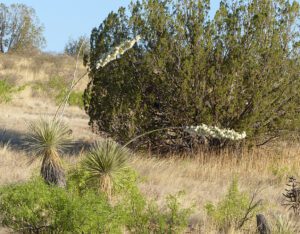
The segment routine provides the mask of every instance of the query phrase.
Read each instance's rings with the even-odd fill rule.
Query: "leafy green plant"
[[[238,190],[238,183],[237,179],[234,179],[228,190],[228,191],[224,199],[219,202],[215,205],[211,203],[207,203],[205,206],[208,216],[212,218],[213,221],[220,229],[225,231],[231,228],[239,229],[243,226],[245,222],[255,215],[258,210],[261,201],[254,203],[254,195],[251,199],[247,194],[243,193]]]
[[[29,131],[25,138],[25,144],[28,149],[34,153],[34,157],[42,157],[41,174],[45,181],[51,184],[55,184],[59,186],[65,186],[66,183],[65,178],[65,174],[61,162],[60,155],[66,148],[70,146],[71,141],[70,134],[70,130],[62,121],[54,119],[41,119],[35,122],[31,122],[29,125]]]
[[[84,106],[83,97],[83,92],[72,91],[70,94],[70,96],[68,101],[69,105],[73,106],[77,106],[81,108],[85,107]]]
[[[36,82],[32,84],[32,87],[35,92],[41,92],[50,97],[48,98],[53,98],[57,105],[64,101],[65,98],[68,92],[68,86],[66,81],[63,77],[59,76],[55,76],[51,78],[46,82]],[[85,107],[84,106],[83,99],[83,92],[79,91],[74,91],[74,90],[70,92],[70,94],[69,98],[67,102],[67,103],[72,106],[77,106],[81,108]]]
[[[82,162],[82,167],[88,174],[89,181],[97,186],[99,191],[103,192],[109,197],[111,197],[113,185],[116,180],[118,176],[122,175],[127,167],[127,162],[130,156],[130,154],[128,150],[110,139],[106,139],[101,141],[96,142],[92,147],[86,157]]]
[[[157,204],[153,201],[147,202],[145,199],[137,189],[134,189],[129,192],[128,196],[124,198],[125,204],[123,207],[125,214],[126,212],[125,220],[126,226],[131,233],[181,233],[186,227],[187,229],[188,218],[192,212],[192,207],[186,208],[182,208],[179,201],[180,193],[176,195],[171,195],[166,198],[166,204],[164,208],[159,208]]]
[[[134,233],[181,233],[187,226],[187,220],[192,211],[192,208],[182,208],[177,195],[167,197],[166,206],[159,208],[154,201],[148,202],[145,198],[139,191],[135,183],[130,185],[112,205],[104,194],[99,194],[95,190],[85,189],[78,193],[74,188],[76,180],[68,181],[68,185],[74,184],[64,189],[46,184],[42,178],[39,177],[22,184],[16,184],[0,187],[0,221],[2,226],[10,228],[16,232],[29,233],[124,233],[124,230]]]
[[[0,80],[0,103],[3,102],[7,103],[7,102],[11,101],[12,96],[13,92],[13,86],[9,84],[6,80]]]
[[[112,206],[109,205],[106,198],[100,196],[92,192],[88,191],[80,196],[63,189],[45,184],[42,179],[37,178],[24,184],[11,185],[0,188],[0,207],[1,215],[0,219],[3,226],[8,227],[16,231],[24,233],[114,233],[121,233],[121,229],[123,225],[121,218],[123,216],[117,214]]]

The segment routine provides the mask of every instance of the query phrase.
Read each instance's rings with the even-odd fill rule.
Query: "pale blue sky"
[[[131,0],[1,0],[0,2],[5,4],[22,3],[32,7],[36,10],[37,15],[45,28],[44,34],[47,41],[47,45],[44,51],[58,52],[62,52],[66,43],[70,37],[75,38],[75,39],[82,35],[89,36],[93,27],[98,27],[99,25],[111,11],[116,11],[121,6],[128,6]],[[220,0],[211,0],[212,12],[215,11],[219,4]]]

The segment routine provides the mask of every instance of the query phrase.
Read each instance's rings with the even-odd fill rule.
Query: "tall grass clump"
[[[57,185],[63,188],[66,184],[65,175],[60,157],[60,155],[64,150],[70,146],[71,141],[69,128],[61,121],[57,120],[47,119],[41,119],[36,122],[31,122],[29,125],[29,132],[26,136],[25,140],[25,144],[29,150],[33,152],[35,157],[42,157],[41,175],[47,183]]]
[[[112,192],[113,184],[117,178],[123,174],[127,168],[127,163],[129,159],[130,155],[129,151],[125,148],[113,141],[114,140],[106,139],[101,141],[96,142],[92,147],[86,157],[82,162],[83,169],[88,173],[88,180],[92,181],[97,186],[99,191],[105,193],[110,199]]]

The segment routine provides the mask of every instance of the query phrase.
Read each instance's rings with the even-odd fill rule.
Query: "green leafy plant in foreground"
[[[34,178],[28,182],[21,184],[16,184],[0,187],[0,221],[2,226],[10,228],[16,232],[29,233],[115,233],[124,233],[124,229],[132,233],[181,233],[182,230],[187,227],[187,221],[191,212],[191,208],[183,209],[178,200],[178,196],[169,196],[166,201],[166,206],[161,208],[154,202],[148,202],[145,198],[139,191],[136,184],[132,184],[125,190],[120,195],[119,199],[115,200],[113,206],[103,193],[99,193],[94,190],[86,189],[79,194],[73,189],[76,184],[73,180],[73,185],[64,189],[54,186],[46,184],[42,178]]]
[[[238,182],[236,178],[232,182],[224,199],[223,199],[215,205],[211,203],[207,203],[205,206],[208,216],[212,218],[213,222],[220,228],[218,229],[225,231],[231,228],[238,229],[242,227],[244,223],[254,216],[259,209],[260,201],[254,203],[254,195],[252,199],[245,193],[240,192],[238,188]]]
[[[113,207],[108,204],[107,199],[92,192],[88,191],[81,196],[77,196],[63,189],[45,184],[42,179],[37,178],[27,183],[7,186],[0,188],[0,203],[1,219],[2,225],[24,233],[56,233],[60,232],[81,233],[83,232],[88,233],[94,232],[101,233],[121,233],[121,222],[118,217],[122,217],[115,214]]]

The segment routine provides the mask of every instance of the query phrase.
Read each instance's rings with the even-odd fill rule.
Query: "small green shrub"
[[[13,86],[9,84],[6,80],[0,80],[0,103],[2,102],[6,103],[10,101],[11,101],[13,92]]]
[[[0,103],[5,102],[3,103],[7,103],[11,101],[12,99],[13,94],[17,93],[24,90],[25,89],[27,85],[23,85],[18,87],[13,85],[13,84],[6,79],[2,80],[0,80]]]
[[[107,201],[104,197],[97,195],[90,191],[86,191],[81,197],[66,190],[45,184],[42,179],[39,178],[24,184],[6,186],[0,189],[0,202],[1,222],[3,226],[11,228],[15,231],[21,231],[27,233],[34,233],[47,232],[56,233],[60,232],[81,233],[121,233],[122,221],[117,217],[123,217],[115,214],[114,209]]]
[[[63,102],[68,92],[68,85],[66,81],[63,77],[57,76],[53,76],[49,81],[44,83],[42,82],[35,82],[32,86],[33,90],[36,92],[41,92],[46,94],[51,98],[55,97],[54,98],[55,101],[58,106],[61,102]],[[81,108],[85,107],[84,106],[83,97],[83,92],[79,91],[71,91],[68,102],[69,105],[73,106],[77,106]]]
[[[208,216],[210,216],[216,225],[222,230],[227,230],[232,227],[236,229],[240,227],[242,223],[244,218],[249,218],[245,217],[248,210],[249,212],[248,217],[252,217],[258,210],[258,203],[254,204],[253,209],[251,203],[253,202],[247,194],[243,193],[238,190],[238,183],[237,179],[234,179],[228,190],[228,191],[224,199],[220,201],[217,205],[210,203],[206,204],[205,206]]]
[[[166,198],[166,205],[163,209],[159,208],[157,204],[153,201],[147,202],[138,190],[131,190],[128,197],[124,199],[125,203],[123,206],[124,212],[126,213],[125,217],[126,221],[125,221],[127,229],[132,233],[181,233],[186,227],[187,229],[188,218],[192,212],[192,208],[182,208],[180,203],[178,200],[180,194],[175,195],[171,195]]]
[[[83,92],[72,91],[70,94],[70,96],[68,101],[69,105],[73,106],[77,106],[83,109],[84,105],[83,98]]]

